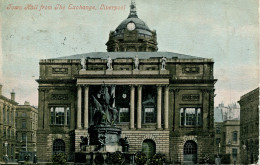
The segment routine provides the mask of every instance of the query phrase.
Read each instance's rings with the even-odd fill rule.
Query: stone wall
[[[122,131],[122,138],[127,137],[130,145],[129,151],[134,153],[142,150],[142,144],[144,140],[149,139],[153,140],[155,142],[156,146],[156,153],[161,153],[165,154],[169,159],[169,131],[140,131],[137,130],[133,131]]]

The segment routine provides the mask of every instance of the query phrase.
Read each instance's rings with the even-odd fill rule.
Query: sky
[[[127,18],[129,11],[130,0],[79,0],[75,1],[61,0],[0,0],[0,29],[0,82],[3,86],[3,95],[9,98],[11,90],[14,89],[16,96],[16,100],[20,105],[27,101],[36,106],[38,105],[38,85],[35,80],[39,78],[39,59],[52,58],[92,52],[106,52],[106,48],[105,44],[108,40],[109,32],[115,29],[123,20]],[[259,28],[258,19],[258,0],[198,0],[194,1],[186,0],[136,0],[136,5],[138,17],[144,21],[151,30],[156,30],[159,51],[165,51],[207,58],[211,58],[215,61],[214,68],[214,78],[219,79],[215,85],[215,106],[222,102],[226,105],[238,101],[242,95],[258,87],[259,83],[259,50],[258,35]],[[70,4],[73,6],[95,6],[97,10],[77,10],[69,9]],[[100,10],[101,5],[110,6],[122,6],[122,10]],[[37,10],[24,10],[27,5],[38,5]],[[60,4],[64,8],[59,10],[55,10],[56,4]],[[51,9],[40,8],[51,5]]]

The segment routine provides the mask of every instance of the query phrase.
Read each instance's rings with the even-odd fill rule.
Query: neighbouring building
[[[8,98],[2,95],[2,86],[0,83],[0,138],[0,162],[4,162],[4,156],[7,155],[10,161],[13,161],[15,159],[16,145],[16,140],[15,136],[16,132],[15,123],[15,117],[16,107],[18,103],[16,102],[15,101],[15,94],[13,90],[11,93],[11,99]]]
[[[144,21],[138,18],[135,4],[132,2],[129,16],[115,30],[110,32],[107,44],[107,52],[95,52],[52,59],[42,59],[39,63],[40,67],[39,86],[39,112],[37,136],[37,154],[40,161],[51,161],[52,154],[64,151],[72,162],[74,153],[80,151],[81,136],[88,136],[88,127],[93,124],[94,104],[94,98],[98,98],[103,89],[102,85],[115,85],[115,104],[118,111],[119,121],[116,125],[122,128],[122,137],[128,137],[131,152],[144,151],[148,157],[158,152],[166,154],[168,161],[183,163],[198,163],[209,157],[211,162],[214,162],[214,85],[217,80],[213,76],[214,63],[212,59],[203,58],[168,52],[158,52],[156,31],[151,31]]]
[[[38,122],[38,111],[35,107],[31,106],[29,102],[25,101],[24,105],[18,105],[16,108],[16,112],[15,116],[16,116],[15,122],[16,126],[16,134],[17,146],[16,151],[19,155],[23,155],[22,153],[28,152],[32,152],[31,153],[36,151],[36,134]]]
[[[259,88],[257,88],[242,96],[238,102],[240,105],[240,117],[241,115],[240,122],[240,132],[241,130],[240,138],[241,162],[244,163],[253,164],[257,162],[258,161],[259,151]]]
[[[229,106],[225,107],[224,104],[219,104],[219,106],[215,108],[214,115],[215,123],[214,121],[215,129],[215,153],[221,155],[224,162],[222,163],[240,163],[240,139],[239,141],[240,133],[240,111],[239,107],[235,104],[227,105]]]

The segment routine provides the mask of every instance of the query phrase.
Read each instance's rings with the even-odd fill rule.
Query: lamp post
[[[246,158],[246,160],[244,160],[245,165],[247,163],[247,151],[246,153],[247,146],[245,144],[241,147],[243,147],[245,156],[243,157]]]
[[[7,141],[4,143],[6,148],[5,163],[8,163],[8,153],[7,152],[8,142]]]

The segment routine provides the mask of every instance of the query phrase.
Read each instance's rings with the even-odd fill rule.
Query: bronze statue
[[[100,95],[100,99],[99,100],[93,96],[92,95],[94,102],[95,106],[94,117],[93,115],[94,125],[106,124],[104,125],[113,125],[117,122],[118,118],[118,111],[115,106],[115,85],[103,85],[101,88],[99,95]]]

